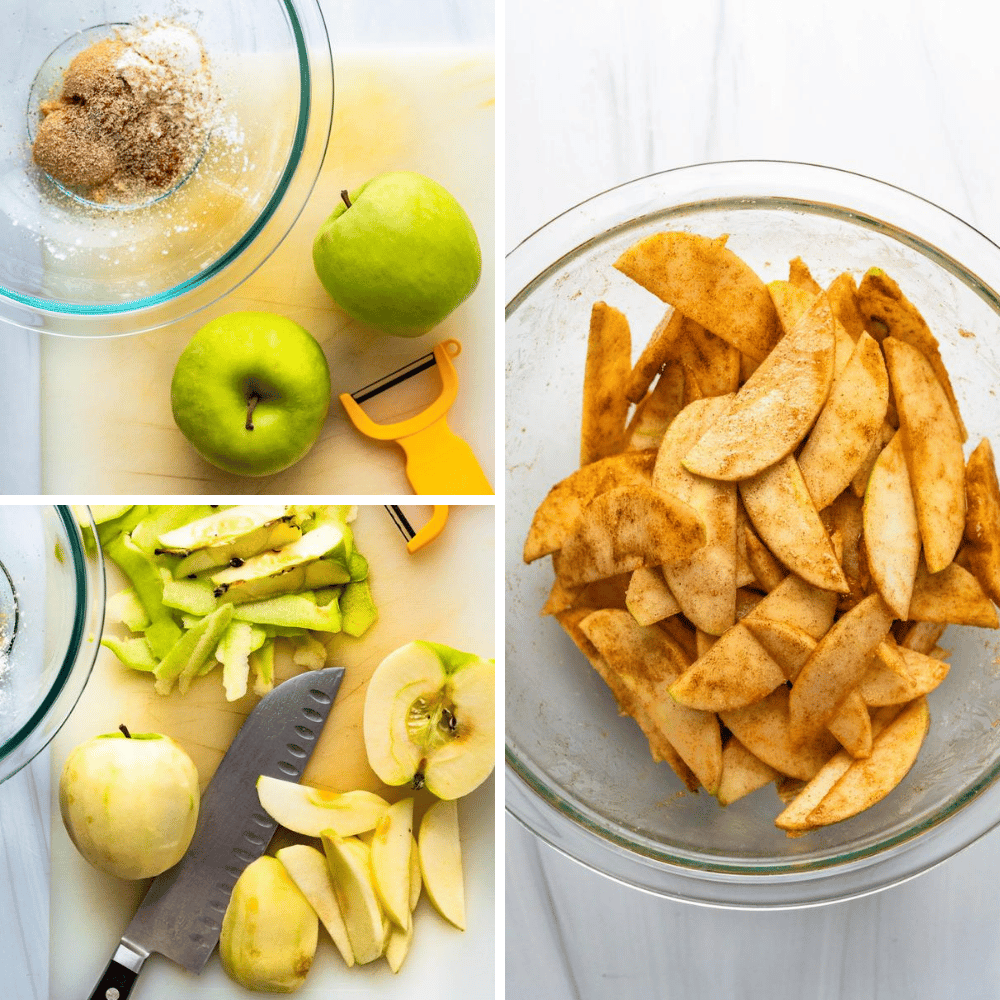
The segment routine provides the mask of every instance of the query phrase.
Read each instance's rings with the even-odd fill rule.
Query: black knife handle
[[[112,959],[99,982],[90,996],[89,1000],[127,1000],[138,976],[138,969],[132,970],[116,960]]]

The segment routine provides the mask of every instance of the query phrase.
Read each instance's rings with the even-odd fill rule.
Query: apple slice
[[[699,516],[691,507],[674,497],[644,484],[614,488],[596,498],[579,517],[561,549],[560,572],[567,584],[585,583],[632,571],[643,566],[658,566],[686,559],[705,543],[705,528]]]
[[[758,701],[786,681],[785,673],[741,622],[729,629],[669,687],[670,696],[681,705],[709,712],[738,708]]]
[[[842,372],[835,379],[828,398],[798,456],[798,464],[807,488],[818,511],[827,507],[849,484],[880,433],[888,403],[888,377],[882,353],[876,341],[865,332],[855,346],[844,333],[854,350]]]
[[[592,307],[584,376],[581,439],[580,464],[584,466],[620,450],[629,404],[625,388],[631,369],[631,346],[629,324],[623,313],[603,302],[597,302]]]
[[[878,802],[900,783],[914,763],[929,727],[929,715],[926,699],[921,697],[908,704],[873,742],[871,754],[866,758],[854,761],[838,779],[808,816],[806,822],[811,826],[827,825],[853,816]]]
[[[644,626],[653,624],[680,612],[681,608],[661,572],[658,568],[640,567],[631,574],[626,595],[626,607],[634,617],[637,623]]]
[[[400,930],[407,931],[410,925],[410,862],[413,822],[413,798],[406,798],[392,804],[376,826],[371,845],[372,868],[375,887],[386,914]]]
[[[777,345],[737,393],[727,413],[715,423],[684,458],[684,466],[697,475],[731,481],[742,480],[755,475],[790,454],[805,436],[828,398],[834,369],[835,338],[833,317],[825,296],[817,296],[812,306],[795,327]]]
[[[747,617],[743,624],[780,667],[789,681],[794,681],[803,666],[815,649],[817,643],[810,634],[795,624],[752,615]]]
[[[261,774],[257,782],[257,790],[262,808],[282,827],[307,836],[318,837],[325,830],[332,830],[343,838],[374,829],[388,813],[389,805],[386,800],[372,792],[361,790],[337,793]]]
[[[656,233],[633,245],[614,263],[615,268],[681,312],[757,361],[763,360],[777,341],[780,331],[774,307],[765,285],[747,264],[725,246],[725,237],[714,239],[686,232]]]
[[[324,854],[311,845],[297,844],[280,849],[274,854],[282,864],[290,877],[307,900],[326,929],[348,967],[353,967],[355,960],[343,916],[338,903],[331,873]]]
[[[787,575],[787,571],[758,537],[748,523],[744,529],[744,542],[746,558],[756,583],[766,592],[774,590]]]
[[[602,609],[581,620],[578,626],[606,662],[613,677],[608,686],[624,689],[626,710],[647,722],[663,740],[673,748],[710,794],[714,794],[721,771],[721,733],[714,713],[691,708],[675,702],[667,692],[668,686],[677,679],[687,664],[686,657],[677,642],[656,627],[644,628],[637,625],[628,612],[612,609]]]
[[[662,371],[672,351],[674,343],[682,331],[684,315],[679,311],[669,306],[650,336],[630,374],[626,386],[626,395],[629,401],[638,405],[646,395],[652,382]]]
[[[836,739],[824,729],[803,743],[794,743],[791,737],[788,688],[782,685],[761,701],[745,707],[720,713],[720,719],[750,752],[782,774],[802,780],[810,780],[839,748]]]
[[[474,790],[494,769],[494,729],[495,673],[494,662],[434,642],[414,641],[396,650],[383,660],[371,676],[365,700],[363,726],[365,744],[370,766],[386,784],[397,786],[412,782],[415,788],[425,786],[440,799],[457,798]]]
[[[992,448],[988,439],[983,438],[969,457],[966,468],[966,487],[968,503],[965,531],[968,566],[977,578],[985,592],[995,604],[1000,605],[1000,492]]]
[[[693,402],[679,413],[665,433],[653,472],[652,486],[688,504],[701,520],[705,529],[705,544],[684,560],[663,564],[663,574],[683,613],[697,627],[713,635],[720,635],[735,622],[736,562],[736,513],[737,497],[735,484],[715,481],[693,475],[680,463],[683,457],[711,425],[728,409],[732,395],[704,398]]]
[[[1000,627],[996,609],[993,604],[983,591],[976,577],[957,563],[952,563],[939,572],[931,574],[922,561],[918,568],[910,605],[910,619],[921,621],[968,625],[995,629]]]
[[[907,620],[920,555],[921,545],[917,514],[903,448],[902,432],[897,432],[881,452],[871,472],[862,510],[864,536],[869,568],[872,578],[889,607],[900,620]]]
[[[944,660],[904,647],[891,647],[894,658],[880,658],[871,666],[856,690],[869,706],[900,705],[929,692],[938,686],[949,673],[949,665]]]
[[[321,834],[324,851],[332,878],[337,902],[342,914],[355,961],[359,964],[366,964],[381,956],[385,946],[386,930],[381,909],[371,875],[370,852],[367,846],[355,838],[342,838],[329,829]]]
[[[935,574],[952,562],[964,533],[966,512],[965,467],[961,431],[946,394],[929,361],[918,349],[893,337],[887,337],[883,344],[903,437],[902,443],[911,480],[921,537],[928,570]]]
[[[794,456],[789,455],[776,464],[740,484],[740,492],[748,515],[756,532],[771,552],[789,569],[816,587],[845,594],[850,589],[828,535],[812,501]]]
[[[722,773],[716,796],[721,806],[727,806],[780,777],[779,772],[758,758],[743,746],[736,737],[731,737],[723,750],[723,762]]]
[[[761,619],[768,619],[799,628],[818,642],[827,632],[833,623],[837,605],[837,594],[814,587],[797,576],[790,574],[746,615],[745,622],[749,626]]]
[[[394,925],[390,926],[388,939],[385,950],[386,959],[393,973],[397,973],[409,951],[414,931],[413,913],[418,903],[422,888],[422,876],[420,867],[419,852],[416,838],[411,836],[410,865],[409,881],[410,885],[410,894],[409,901],[410,917],[407,929],[404,931]]]
[[[677,363],[667,362],[649,393],[640,400],[627,426],[625,435],[626,447],[629,452],[651,448],[658,448],[669,425],[684,406],[685,370]]]
[[[457,804],[454,800],[441,800],[430,806],[421,820],[417,842],[423,884],[433,905],[443,917],[460,930],[465,930],[465,898]]]
[[[851,691],[841,703],[827,725],[828,729],[854,758],[868,757],[872,748],[872,734],[870,718],[867,706],[856,688]]]
[[[893,621],[893,615],[879,594],[872,594],[842,616],[818,644],[814,652],[803,666],[792,688],[789,700],[790,726],[793,739],[800,742],[810,739],[830,721],[842,701],[863,677],[872,653],[885,638]]]

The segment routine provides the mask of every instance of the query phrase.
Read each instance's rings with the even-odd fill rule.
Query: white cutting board
[[[380,620],[361,639],[333,636],[328,663],[348,670],[333,710],[304,779],[339,790],[360,786],[380,788],[364,758],[360,723],[366,679],[385,655],[408,641],[423,637],[492,658],[495,639],[494,590],[495,531],[493,506],[452,508],[444,533],[423,551],[411,556],[383,507],[361,507],[355,529],[358,548],[369,558],[372,590]],[[193,757],[204,786],[256,698],[252,695],[232,704],[225,701],[218,672],[199,678],[185,695],[157,696],[148,676],[126,670],[102,647],[93,674],[77,706],[53,743],[52,851],[50,930],[50,997],[55,1000],[85,999],[98,980],[148,883],[125,883],[95,870],[77,854],[61,822],[56,795],[60,768],[71,749],[87,738],[125,723],[133,732],[158,731],[177,739]],[[495,799],[493,778],[459,803],[467,897],[467,931],[461,933],[443,921],[424,897],[417,908],[413,946],[399,974],[394,977],[384,960],[348,970],[322,928],[315,963],[297,997],[312,1000],[334,996],[383,998],[425,996],[457,983],[474,998],[494,995],[494,841]],[[156,954],[146,963],[132,996],[134,1000],[235,1000],[248,994],[227,978],[214,954],[201,976],[193,976]],[[122,585],[115,567],[109,569],[109,595]]]
[[[48,494],[109,495],[363,494],[404,495],[410,493],[398,445],[376,443],[360,435],[349,422],[336,397],[370,383],[429,351],[441,340],[454,336],[464,347],[456,361],[460,390],[448,419],[452,430],[469,442],[491,482],[495,485],[494,428],[495,365],[494,236],[494,58],[491,51],[453,49],[437,51],[376,51],[335,54],[335,108],[332,136],[324,165],[310,201],[284,242],[260,270],[224,299],[191,318],[149,333],[111,339],[46,337],[41,339],[42,492]],[[322,345],[330,365],[333,399],[320,439],[303,461],[275,476],[251,480],[223,473],[202,460],[190,447],[173,422],[168,394],[177,357],[199,327],[219,314],[248,309],[278,312],[304,325]],[[431,333],[417,339],[394,338],[360,327],[333,304],[312,270],[311,247],[316,231],[335,205],[340,193],[386,170],[414,170],[436,179],[453,193],[472,218],[483,252],[483,277],[471,297]],[[383,412],[370,411],[376,420],[400,419],[436,396],[437,382],[386,392]]]

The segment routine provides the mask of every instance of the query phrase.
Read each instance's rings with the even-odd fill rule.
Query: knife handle
[[[127,1000],[132,990],[146,956],[138,954],[122,943],[117,950],[96,987],[88,1000]]]

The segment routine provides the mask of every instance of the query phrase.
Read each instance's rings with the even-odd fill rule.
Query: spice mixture
[[[194,166],[209,132],[214,102],[207,58],[198,36],[185,26],[161,22],[149,28],[130,28],[90,46],[74,58],[63,75],[62,90],[57,99],[41,103],[42,118],[33,147],[33,161],[53,178],[92,201],[138,205],[170,189]]]

